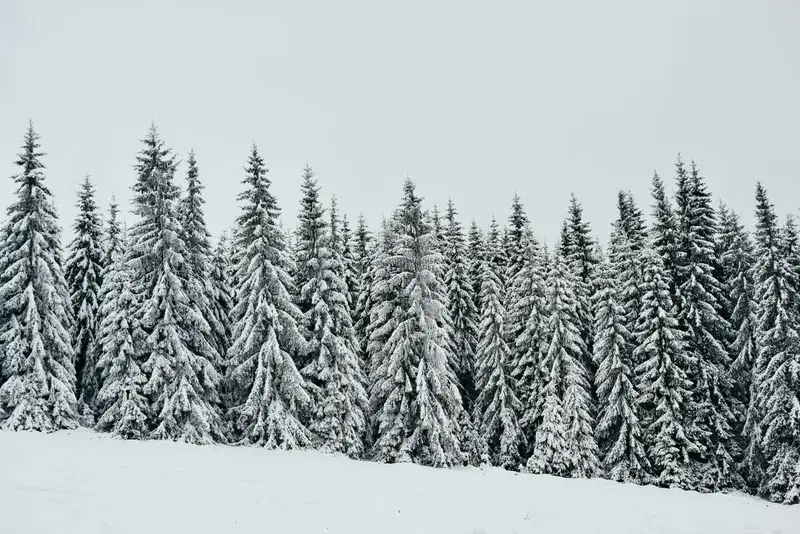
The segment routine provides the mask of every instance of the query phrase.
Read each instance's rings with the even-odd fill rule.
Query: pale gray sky
[[[68,237],[76,193],[84,173],[92,174],[104,210],[113,192],[126,207],[134,177],[131,166],[151,119],[157,122],[163,139],[183,157],[194,147],[206,188],[208,224],[215,235],[238,214],[236,197],[251,142],[255,140],[266,160],[288,225],[294,225],[305,159],[315,168],[326,198],[335,190],[342,208],[354,219],[361,210],[374,228],[399,200],[405,174],[413,178],[429,204],[444,205],[451,195],[466,222],[474,216],[484,227],[493,213],[505,221],[513,191],[520,192],[537,234],[552,242],[565,213],[570,192],[576,192],[596,233],[605,241],[615,213],[616,190],[629,188],[646,208],[649,183],[654,167],[671,183],[676,152],[696,158],[712,189],[750,222],[755,180],[763,180],[782,215],[800,206],[800,3],[790,0],[435,1],[176,1],[0,0],[0,198],[5,206],[13,189],[9,178],[28,119],[33,118],[47,153],[48,178]]]

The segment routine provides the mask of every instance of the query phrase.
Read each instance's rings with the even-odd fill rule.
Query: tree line
[[[204,221],[203,187],[195,154],[189,152],[183,187],[177,183],[178,159],[151,125],[136,157],[132,207],[136,222],[125,228],[114,201],[103,218],[88,176],[78,192],[74,237],[64,254],[54,199],[48,189],[39,138],[30,124],[17,160],[16,190],[3,225],[0,249],[0,429],[51,431],[84,425],[126,439],[167,439],[199,444],[224,443],[284,449],[309,448],[382,462],[412,462],[435,467],[490,464],[506,469],[576,478],[603,477],[618,481],[711,492],[745,490],[779,503],[800,502],[800,244],[794,218],[780,222],[762,184],[755,186],[755,231],[749,232],[730,208],[715,204],[697,165],[677,158],[672,195],[657,174],[652,177],[649,219],[629,192],[619,191],[611,239],[605,247],[595,238],[576,196],[572,196],[558,242],[548,248],[535,237],[520,198],[515,194],[505,226],[493,219],[486,232],[474,221],[465,229],[452,202],[443,210],[425,208],[413,182],[406,178],[399,204],[374,233],[360,215],[353,228],[332,197],[326,208],[316,176],[307,164],[301,177],[302,199],[295,232],[284,231],[267,166],[254,143],[246,163],[234,228],[213,241]]]

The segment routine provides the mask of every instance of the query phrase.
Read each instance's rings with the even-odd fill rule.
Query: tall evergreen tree
[[[731,386],[728,371],[731,363],[727,348],[727,341],[731,334],[730,326],[722,315],[724,299],[720,282],[715,275],[719,271],[714,240],[717,230],[716,214],[711,204],[711,198],[696,165],[692,163],[690,176],[684,185],[679,176],[679,197],[685,205],[679,214],[678,285],[681,300],[679,320],[681,328],[686,334],[686,347],[693,359],[693,365],[688,371],[688,377],[693,383],[692,402],[688,409],[692,416],[691,424],[687,428],[699,447],[694,459],[694,468],[698,475],[699,489],[708,491],[729,488],[738,485],[734,457],[737,453],[737,446],[732,434],[734,416],[729,404]]]
[[[542,363],[548,347],[547,316],[547,306],[545,286],[546,269],[540,245],[531,233],[526,237],[527,259],[523,268],[512,280],[510,290],[521,296],[515,302],[515,307],[509,314],[517,321],[525,323],[523,330],[513,338],[512,367],[512,376],[516,381],[516,390],[522,404],[520,423],[528,448],[525,452],[525,457],[529,457],[535,442],[535,433],[541,421],[542,409],[542,390],[545,379]]]
[[[360,294],[359,279],[356,255],[354,248],[356,244],[351,233],[348,217],[345,213],[342,217],[341,233],[342,247],[342,264],[344,271],[344,281],[347,291],[346,295],[349,309],[352,319],[357,302],[359,292]]]
[[[566,228],[566,241],[563,253],[575,279],[576,315],[581,337],[586,348],[586,352],[583,356],[583,363],[592,377],[596,372],[596,365],[592,358],[594,335],[592,307],[591,302],[593,291],[592,285],[594,280],[597,264],[597,260],[594,256],[594,244],[589,223],[583,219],[583,209],[574,194],[571,196]]]
[[[353,319],[356,337],[359,342],[359,351],[366,367],[368,338],[367,333],[369,322],[369,315],[371,307],[372,271],[375,248],[372,235],[367,226],[366,221],[363,215],[359,215],[353,248],[355,270],[358,278],[358,293],[355,297],[353,312]]]
[[[222,356],[227,349],[226,338],[226,326],[223,318],[218,315],[212,301],[215,291],[210,274],[212,254],[211,235],[207,228],[203,207],[204,201],[203,194],[204,186],[201,181],[194,151],[190,151],[188,157],[188,168],[186,178],[186,192],[181,199],[178,211],[181,234],[186,250],[185,258],[189,272],[189,281],[187,292],[193,306],[204,320],[193,325],[193,350],[202,353],[220,371],[222,364]],[[208,345],[214,350],[209,350]]]
[[[758,486],[759,494],[773,501],[794,504],[800,502],[800,412],[800,334],[800,317],[797,312],[798,297],[796,276],[782,251],[781,237],[773,207],[763,187],[759,182],[756,193],[756,231],[755,235],[757,260],[755,271],[757,314],[756,336],[758,350],[751,389],[751,398],[747,416],[746,429],[750,441],[746,457],[747,474]]]
[[[750,391],[753,367],[757,353],[755,334],[757,319],[753,277],[754,253],[752,242],[749,234],[744,228],[735,212],[729,210],[724,206],[720,207],[720,234],[717,240],[720,248],[722,288],[727,298],[726,320],[731,324],[733,336],[729,341],[729,351],[733,360],[730,369],[732,388],[730,402],[735,415],[734,434],[742,451],[746,446],[744,439],[744,426],[747,407],[750,401]]]
[[[655,172],[651,182],[651,193],[653,201],[652,210],[651,245],[661,258],[670,288],[670,293],[674,302],[676,302],[677,296],[676,282],[678,278],[677,270],[678,262],[678,232],[676,216],[672,205],[666,193],[663,181]]]
[[[636,322],[634,358],[641,362],[636,369],[636,385],[639,393],[638,404],[645,433],[647,456],[653,471],[653,482],[661,486],[696,489],[696,478],[690,462],[690,455],[696,454],[698,448],[687,428],[691,421],[690,405],[692,384],[687,377],[687,369],[692,365],[691,356],[685,352],[684,333],[679,329],[661,256],[652,249],[646,249],[644,255],[643,297],[641,311]]]
[[[95,189],[88,176],[86,176],[78,193],[77,207],[79,212],[73,226],[75,236],[70,246],[70,254],[65,267],[65,275],[69,289],[75,321],[72,328],[72,333],[77,383],[77,394],[80,403],[90,412],[96,395],[98,382],[95,370],[97,359],[97,338],[99,298],[103,267],[102,232],[102,224],[95,200]]]
[[[434,466],[449,466],[463,463],[465,459],[461,444],[462,432],[459,423],[463,409],[455,375],[451,368],[452,357],[448,335],[441,325],[450,323],[445,289],[441,281],[441,256],[436,249],[436,239],[422,212],[421,198],[416,195],[413,183],[407,179],[404,185],[404,199],[394,219],[396,238],[393,254],[388,260],[392,274],[390,281],[401,293],[400,314],[374,368],[370,404],[373,415],[375,457],[385,461],[409,461]]]
[[[287,271],[294,264],[287,250],[285,236],[278,226],[279,206],[271,191],[266,167],[254,143],[246,168],[245,191],[238,196],[243,211],[237,219],[236,246],[242,252],[237,259],[236,271],[240,285],[232,315],[234,327],[231,347],[228,354],[228,387],[231,392],[232,407],[229,412],[233,424],[234,438],[241,444],[254,444],[271,448],[292,449],[311,445],[311,434],[301,419],[301,411],[311,403],[305,382],[296,367],[293,355],[307,352],[307,346],[296,324],[303,316],[291,299],[292,281]]]
[[[478,393],[475,404],[475,418],[478,423],[483,438],[488,445],[493,464],[508,469],[519,469],[526,443],[518,420],[523,406],[516,393],[516,382],[511,376],[512,366],[511,355],[504,330],[505,310],[503,305],[504,295],[498,271],[502,268],[495,259],[502,253],[495,240],[491,240],[483,270],[480,295],[482,314],[479,341],[477,348],[475,380]]]
[[[634,370],[632,365],[629,333],[625,330],[624,310],[618,301],[613,271],[609,264],[601,264],[598,274],[598,290],[594,297],[594,324],[595,338],[593,348],[593,355],[598,370],[595,378],[599,411],[596,433],[606,475],[613,480],[625,482],[641,482],[645,480],[649,465],[643,444],[643,435],[638,412],[638,396],[634,384]]]
[[[20,172],[12,177],[17,187],[15,201],[7,208],[7,220],[2,230],[0,288],[0,340],[2,347],[0,367],[0,428],[10,430],[26,430],[49,431],[75,427],[77,423],[76,377],[73,362],[73,348],[70,330],[72,323],[70,298],[61,264],[60,230],[50,190],[46,185],[39,140],[31,122],[25,135],[22,150],[16,162]]]
[[[193,443],[208,443],[225,438],[218,409],[219,404],[218,391],[219,375],[215,367],[217,354],[205,337],[210,330],[200,307],[192,300],[194,273],[178,215],[180,190],[174,183],[175,160],[172,154],[159,137],[155,126],[151,125],[135,164],[138,177],[134,190],[134,210],[140,220],[132,227],[128,258],[132,275],[131,285],[136,304],[134,342],[138,358],[147,377],[144,392],[149,401],[148,414],[152,429],[150,438],[180,440]]]
[[[479,301],[480,288],[485,247],[485,241],[483,233],[474,218],[470,225],[468,236],[467,248],[468,266],[468,278],[472,284],[472,291],[473,301],[477,308],[478,317],[481,313]]]
[[[471,410],[475,394],[474,374],[475,368],[475,357],[478,341],[478,320],[477,309],[472,294],[472,285],[469,277],[465,238],[461,224],[457,218],[457,213],[452,200],[448,200],[444,238],[446,245],[444,256],[449,259],[444,281],[448,293],[449,313],[453,323],[452,340],[456,359],[455,368],[459,381],[465,408]]]
[[[315,407],[312,413],[310,429],[320,440],[323,450],[344,453],[353,458],[361,457],[365,451],[364,442],[367,399],[365,389],[366,380],[357,353],[358,349],[349,309],[343,255],[329,245],[337,241],[335,219],[330,226],[330,232],[326,232],[326,225],[322,219],[323,210],[316,195],[318,188],[311,172],[307,167],[303,188],[304,192],[299,219],[298,234],[301,238],[297,249],[305,264],[305,272],[311,276],[300,290],[300,302],[311,302],[311,307],[305,314],[305,327],[309,337],[309,363],[302,371],[309,384]]]
[[[127,238],[118,236],[114,238],[118,245],[117,250],[110,253],[109,262],[104,270],[100,311],[101,320],[98,331],[98,370],[100,387],[97,395],[96,404],[99,413],[96,428],[101,431],[106,431],[125,439],[142,439],[147,437],[147,401],[143,392],[147,379],[137,358],[133,343],[135,301],[131,288],[131,277],[124,253]],[[111,221],[116,221],[113,209]]]
[[[233,255],[229,241],[229,236],[227,231],[221,234],[214,250],[210,265],[209,279],[211,290],[210,300],[211,312],[220,328],[216,333],[216,343],[225,350],[220,353],[220,374],[224,376],[227,372],[227,355],[231,344],[232,332],[231,316],[236,298],[232,273],[233,267],[231,259]],[[223,406],[229,406],[230,396],[224,379],[220,386],[223,397]]]
[[[301,188],[302,194],[294,251],[296,265],[295,276],[295,288],[299,290],[314,276],[314,268],[311,264],[316,254],[316,249],[321,238],[322,230],[325,226],[324,215],[319,195],[319,187],[312,169],[307,163],[303,171]],[[300,296],[297,303],[303,315],[313,307],[309,294],[307,300]]]
[[[544,361],[545,383],[542,394],[543,399],[542,422],[537,432],[533,455],[528,461],[527,467],[529,471],[582,478],[595,476],[599,469],[598,451],[594,436],[593,410],[588,373],[581,358],[585,351],[578,327],[574,288],[575,280],[561,250],[555,253],[548,277],[548,308],[550,341]]]

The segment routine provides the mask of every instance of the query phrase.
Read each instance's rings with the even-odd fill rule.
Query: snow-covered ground
[[[568,480],[551,477],[514,474],[497,469],[438,470],[409,465],[381,465],[309,452],[284,452],[216,446],[200,447],[168,442],[124,442],[86,431],[50,434],[0,432],[0,531],[4,534],[31,534],[168,533],[172,534],[297,533],[397,534],[424,533],[649,534],[779,534],[800,534],[800,508],[775,505],[744,496],[710,495],[618,484],[601,480]]]

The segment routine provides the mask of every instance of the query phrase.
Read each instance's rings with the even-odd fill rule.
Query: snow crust
[[[51,434],[0,431],[0,531],[4,534],[32,534],[167,533],[176,534],[293,533],[390,534],[394,533],[477,534],[513,533],[604,534],[800,534],[800,507],[776,505],[743,495],[704,494],[622,484],[604,480],[571,480],[542,475],[518,474],[495,468],[432,469],[409,464],[377,464],[306,451],[270,451],[252,447],[198,446],[166,441],[123,441],[82,429]]]

